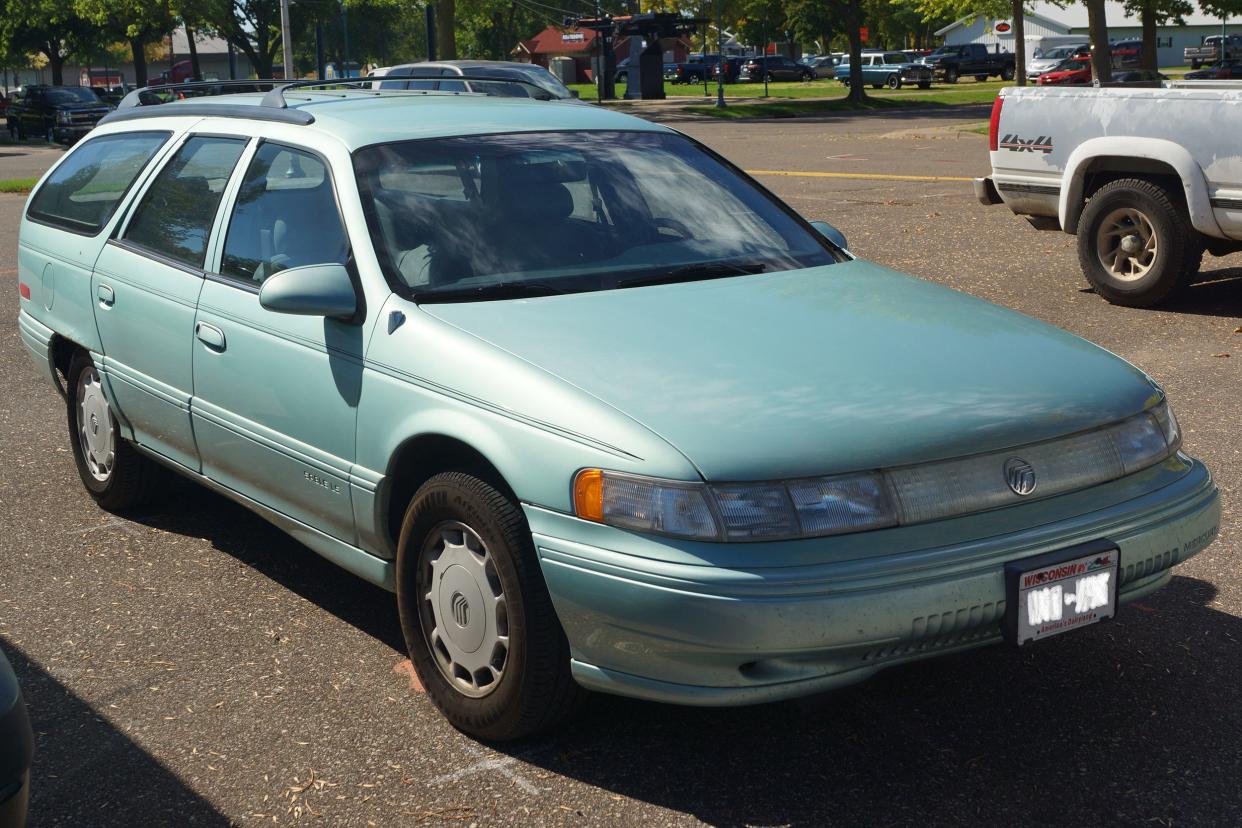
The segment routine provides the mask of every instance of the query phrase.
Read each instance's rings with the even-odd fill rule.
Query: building
[[[549,69],[551,59],[562,57],[573,59],[576,69],[576,82],[584,83],[592,82],[591,58],[595,56],[597,48],[595,31],[549,25],[546,29],[530,39],[520,41],[511,53],[515,61],[533,63]],[[662,43],[665,63],[677,63],[686,62],[691,46],[686,38],[667,38]],[[618,62],[641,50],[642,44],[633,42],[633,38],[619,36],[614,43],[614,53]]]
[[[1037,36],[1048,37],[1078,35],[1085,41],[1089,31],[1086,5],[1072,2],[1063,9],[1049,2],[1035,2],[1028,5],[1029,10],[1024,17],[1024,26],[1028,41]],[[1199,45],[1205,36],[1222,34],[1222,19],[1197,11],[1184,17],[1185,25],[1165,25],[1157,28],[1159,66],[1181,66],[1185,47]],[[943,38],[946,45],[981,43],[1002,51],[1014,52],[1012,23],[1009,19],[971,16],[960,19],[934,33]],[[1111,41],[1140,39],[1142,35],[1140,19],[1128,14],[1122,2],[1106,2],[1106,20]],[[1228,33],[1242,32],[1242,17],[1236,26],[1228,27]]]

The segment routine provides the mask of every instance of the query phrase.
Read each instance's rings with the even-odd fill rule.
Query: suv
[[[552,726],[573,710],[581,688],[698,705],[754,703],[818,692],[919,657],[1007,640],[1016,645],[1088,626],[1169,581],[1171,566],[1206,547],[1220,522],[1219,496],[1205,467],[1179,452],[1180,435],[1162,391],[1133,365],[1047,324],[854,258],[831,225],[810,223],[717,154],[668,127],[599,107],[509,97],[346,88],[331,81],[287,84],[268,92],[137,106],[138,92],[46,174],[30,195],[18,236],[19,330],[39,369],[65,396],[68,442],[84,488],[107,510],[138,509],[166,467],[253,510],[351,572],[393,591],[409,656],[431,699],[457,727],[486,740],[522,737]]]
[[[459,92],[484,92],[493,96],[538,97],[541,89],[547,97],[566,100],[579,97],[545,68],[531,63],[477,60],[425,61],[375,69],[367,77],[379,79],[371,85],[377,89],[399,89]],[[449,78],[487,77],[492,78],[511,78],[519,83],[507,83],[491,81],[436,80],[427,76],[436,74]],[[403,76],[411,76],[410,80],[399,80]]]
[[[816,79],[816,75],[814,70],[785,56],[762,56],[751,58],[743,64],[740,79],[754,81],[808,81]]]
[[[16,141],[37,136],[51,142],[72,143],[90,131],[112,108],[91,87],[31,85],[23,88],[10,104],[7,111],[7,124],[11,135]]]

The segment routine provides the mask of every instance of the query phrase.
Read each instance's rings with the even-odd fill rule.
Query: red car
[[[1090,84],[1092,80],[1092,72],[1089,58],[1073,58],[1061,62],[1051,70],[1041,74],[1038,79],[1038,85],[1077,85]]]

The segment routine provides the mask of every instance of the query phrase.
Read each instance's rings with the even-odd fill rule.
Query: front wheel
[[[107,511],[120,511],[137,506],[149,499],[158,470],[152,461],[143,456],[120,435],[116,419],[106,398],[98,371],[88,354],[80,352],[72,359],[67,380],[67,418],[72,451],[81,480],[93,499]]]
[[[491,484],[465,472],[438,473],[419,488],[405,514],[397,552],[397,597],[403,633],[412,662],[431,700],[454,726],[480,740],[512,740],[548,730],[572,712],[583,692],[571,677],[569,649],[542,576],[529,529],[519,505]]]
[[[895,74],[890,74],[886,79],[886,84],[888,88],[896,90],[900,88],[902,84],[900,77]]]
[[[918,82],[918,88],[922,90],[926,90],[931,88],[932,84],[930,81]]]
[[[1081,268],[1094,290],[1111,303],[1131,307],[1149,307],[1159,304],[1185,285],[1197,269],[1203,248],[1199,235],[1191,224],[1184,208],[1173,201],[1165,190],[1152,182],[1140,179],[1120,179],[1101,187],[1088,201],[1078,225],[1077,248]]]
[[[982,75],[975,75],[974,78],[976,82],[986,82],[988,79],[988,75],[984,74]]]

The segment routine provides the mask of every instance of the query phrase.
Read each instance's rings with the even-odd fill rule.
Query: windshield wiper
[[[567,292],[559,287],[543,282],[515,282],[497,283],[470,288],[465,288],[416,292],[413,299],[418,303],[455,302],[483,301],[520,298],[529,298],[563,294]]]
[[[744,262],[716,261],[683,266],[653,275],[632,278],[619,281],[616,286],[621,288],[714,279],[723,277],[761,273],[767,269],[767,265],[759,262]]]

